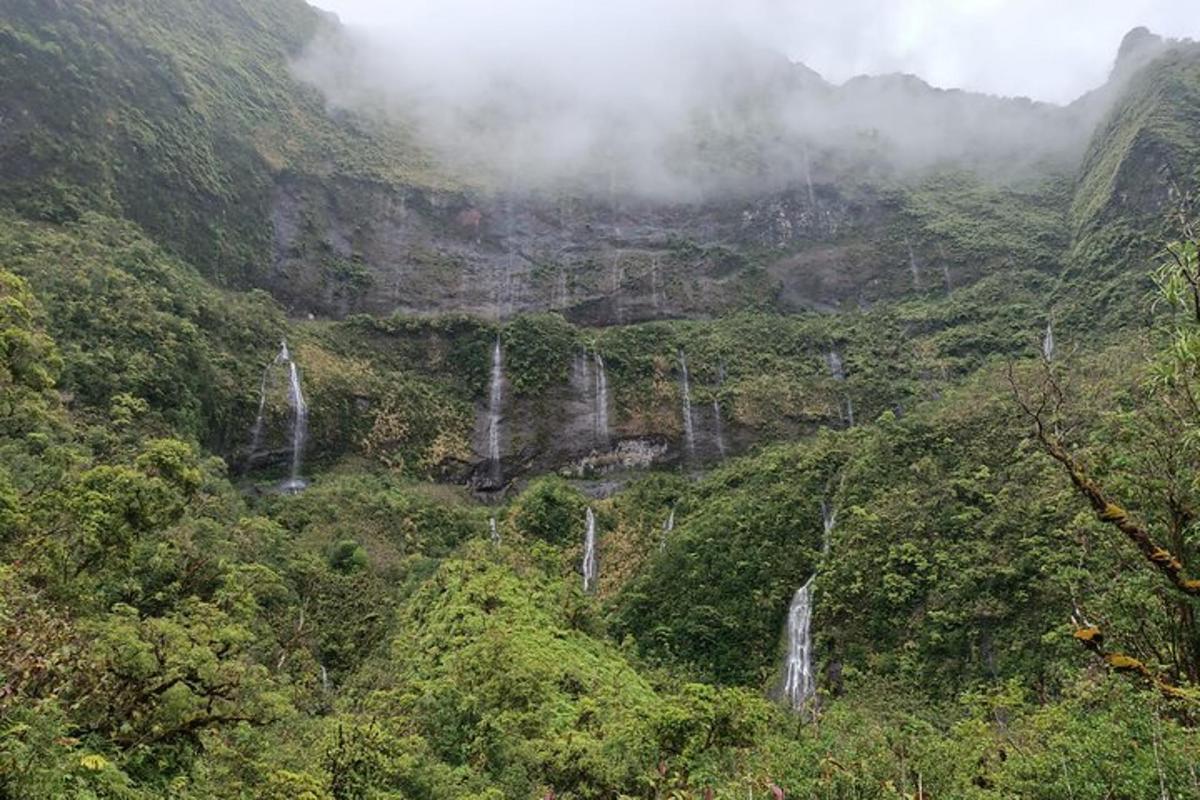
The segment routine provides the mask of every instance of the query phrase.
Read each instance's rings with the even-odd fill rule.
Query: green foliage
[[[917,226],[921,236],[932,240],[940,260],[970,265],[973,270],[999,262],[1034,270],[1049,271],[1058,267],[1069,243],[1064,207],[1067,203],[1068,181],[1058,176],[1029,187],[1007,187],[995,185],[966,173],[935,174],[903,195],[906,212]]]
[[[581,349],[577,330],[558,315],[545,314],[519,317],[504,329],[508,376],[515,392],[520,395],[538,396],[552,386],[566,383],[572,358]]]
[[[790,598],[816,568],[822,547],[822,506],[842,456],[833,441],[825,438],[810,446],[782,446],[719,470],[694,489],[662,554],[649,562],[643,573],[633,580],[619,597],[615,621],[618,632],[632,634],[647,655],[687,665],[709,679],[724,683],[758,683],[774,667],[779,635]]]
[[[545,477],[533,482],[514,505],[510,512],[510,521],[515,528],[526,535],[552,544],[561,545],[572,543],[580,538],[583,527],[587,504],[585,498],[560,477]]]
[[[1195,793],[1195,712],[1100,671],[1071,638],[1071,616],[1085,615],[1156,673],[1195,686],[1195,603],[1166,595],[1155,569],[1086,513],[1057,465],[1030,452],[1004,363],[1027,354],[1049,314],[1074,345],[1053,367],[1065,395],[1056,423],[1092,474],[1195,568],[1198,449],[1191,390],[1200,360],[1191,287],[1199,271],[1192,241],[1158,275],[1163,326],[1146,340],[1111,327],[1129,322],[1164,196],[1161,163],[1186,174],[1198,162],[1196,48],[1181,45],[1137,77],[1092,145],[1075,186],[1053,171],[1042,181],[993,183],[960,173],[927,175],[884,196],[887,222],[830,240],[902,266],[905,243],[925,261],[962,265],[962,283],[839,313],[772,314],[775,254],[672,240],[658,277],[700,317],[585,330],[554,314],[524,315],[502,325],[463,316],[296,322],[260,291],[270,262],[273,189],[361,181],[398,190],[449,186],[403,132],[340,114],[292,77],[288,62],[324,23],[299,0],[10,3],[0,24],[0,360],[0,797],[373,800],[398,799],[769,797],[773,784],[792,797],[1130,798]],[[607,365],[619,438],[678,439],[682,350],[696,407],[717,407],[733,438],[763,445],[706,473],[610,474],[614,497],[559,477],[535,476],[492,509],[452,485],[471,467],[476,406],[486,398],[492,345],[501,336],[510,386],[507,419],[535,419],[531,442],[557,435],[549,399],[566,390],[572,358],[595,351]],[[292,497],[263,490],[271,466],[234,483],[222,456],[240,469],[264,371],[286,337],[310,399],[309,489]],[[809,718],[772,704],[789,600],[813,575],[814,643],[821,695]],[[348,304],[371,283],[360,257],[320,245],[316,219],[300,252],[336,302]],[[583,594],[576,570],[587,508],[599,517],[601,580],[597,595]],[[286,453],[289,411],[281,383],[267,385],[263,449]],[[465,269],[460,258],[417,246],[411,256],[440,281]],[[627,280],[649,279],[647,255],[626,253]],[[755,156],[712,148],[713,168]],[[830,375],[828,353],[841,354],[846,380]],[[1018,388],[1034,374],[1031,363],[1011,369]],[[823,510],[838,511],[831,538],[824,541]],[[553,265],[538,265],[535,281],[557,280]]]
[[[299,0],[198,4],[181,0],[139,4],[83,3],[46,4],[33,0],[15,0],[0,27],[0,94],[6,98],[8,115],[22,120],[0,150],[3,172],[10,177],[0,189],[0,198],[31,218],[62,223],[78,220],[88,209],[135,220],[158,241],[221,282],[244,285],[264,278],[270,255],[271,181],[281,172],[324,175],[331,169],[348,177],[445,187],[446,182],[404,132],[359,119],[337,122],[327,114],[322,97],[297,82],[290,61],[324,24],[316,11]]]

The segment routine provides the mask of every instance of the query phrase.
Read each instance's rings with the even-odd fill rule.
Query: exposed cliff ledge
[[[297,315],[342,316],[353,313],[429,315],[458,311],[496,320],[536,311],[556,311],[577,324],[603,326],[666,318],[705,317],[746,306],[823,310],[865,305],[914,290],[941,290],[950,272],[959,286],[976,278],[989,267],[986,261],[962,258],[938,243],[936,232],[922,231],[900,194],[862,187],[801,186],[755,197],[734,197],[693,204],[671,204],[623,198],[584,199],[530,195],[473,195],[346,180],[320,181],[292,176],[278,182],[273,201],[274,267],[266,287]]]

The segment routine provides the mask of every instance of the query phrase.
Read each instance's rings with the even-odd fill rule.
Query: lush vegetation
[[[0,728],[0,798],[359,800],[703,798],[1125,798],[1198,796],[1200,702],[1200,486],[1200,248],[1194,204],[1159,192],[1153,158],[1168,152],[1182,189],[1198,169],[1195,53],[1173,49],[1140,76],[1098,134],[1078,175],[1004,186],[944,172],[881,193],[897,212],[868,247],[890,254],[904,283],[912,257],[925,276],[870,307],[831,313],[778,314],[755,254],[675,242],[680,265],[709,259],[746,278],[724,315],[588,329],[546,313],[496,323],[465,316],[292,319],[271,295],[243,289],[269,262],[264,195],[285,172],[430,187],[441,181],[401,135],[331,116],[280,65],[322,22],[298,1],[15,3],[0,24]],[[573,464],[553,462],[573,371],[584,355],[607,365],[613,439],[681,447],[682,359],[688,363],[692,404],[725,424],[733,455],[720,461],[579,478]],[[470,490],[496,339],[503,346],[515,482],[484,502]],[[777,702],[786,613],[794,592],[812,576],[818,696],[799,714]],[[308,398],[307,491],[276,492],[291,447],[292,408],[267,369],[286,338]],[[599,586],[585,594],[580,576],[588,509],[598,529]],[[329,266],[348,286],[363,278],[353,260]],[[943,284],[937,260],[976,265]],[[1041,359],[1041,334],[1053,319],[1059,347]],[[247,451],[261,410],[260,453]]]

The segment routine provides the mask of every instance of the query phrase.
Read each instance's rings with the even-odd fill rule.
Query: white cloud
[[[526,61],[547,48],[569,56],[584,69],[597,69],[606,62],[619,61],[639,47],[670,47],[677,32],[733,31],[768,47],[780,49],[837,82],[859,74],[905,71],[919,75],[934,84],[1064,103],[1104,81],[1123,33],[1140,24],[1167,36],[1200,38],[1200,18],[1193,0],[833,0],[825,3],[808,0],[572,0],[316,0],[317,4],[341,15],[346,22],[372,30],[404,30],[406,44],[437,49],[449,68],[462,58],[492,62],[466,50],[491,49],[489,55]]]

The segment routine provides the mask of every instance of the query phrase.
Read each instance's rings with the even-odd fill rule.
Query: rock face
[[[603,326],[666,318],[709,316],[744,303],[773,304],[783,310],[830,309],[849,303],[865,304],[908,288],[901,255],[881,246],[898,213],[872,192],[845,193],[831,186],[802,186],[757,197],[736,197],[688,204],[614,198],[578,198],[448,193],[343,180],[319,182],[285,178],[276,188],[272,211],[275,267],[267,288],[298,314],[341,317],[351,313],[430,315],[456,311],[500,320],[526,312],[557,311],[576,324]]]

